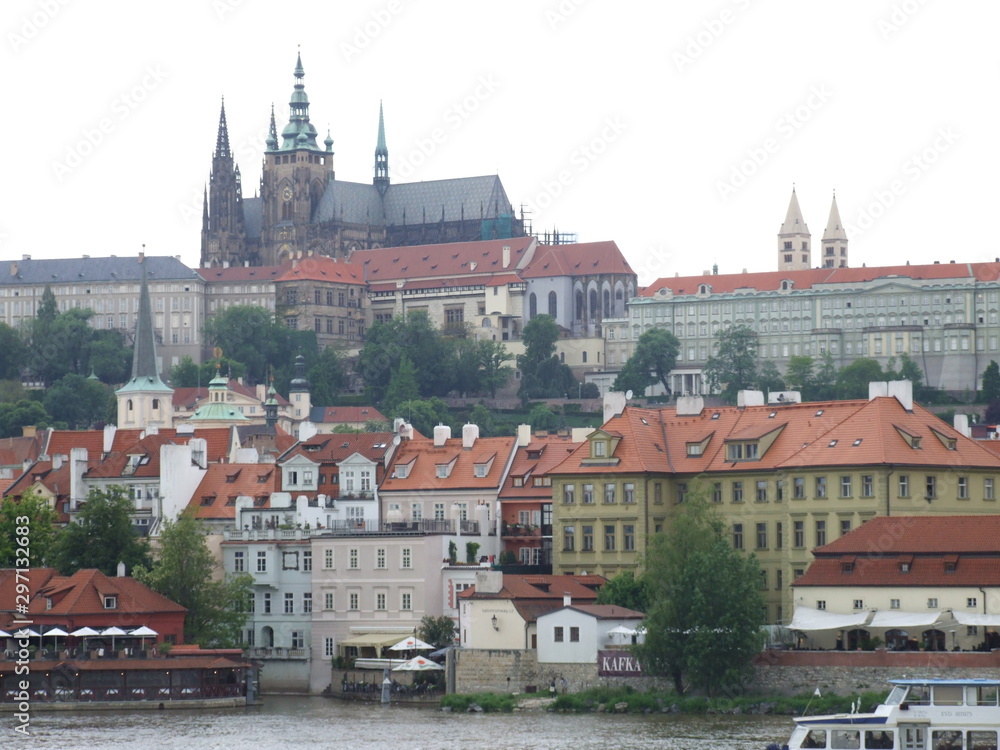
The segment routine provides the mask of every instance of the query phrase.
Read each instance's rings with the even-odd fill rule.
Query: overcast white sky
[[[0,9],[4,162],[0,191],[0,259],[136,253],[144,242],[148,253],[178,255],[191,267],[198,264],[202,193],[214,149],[220,97],[225,96],[232,146],[243,174],[244,196],[255,194],[271,102],[275,104],[279,131],[286,122],[296,53],[300,45],[312,120],[323,135],[331,128],[338,179],[370,181],[380,98],[384,102],[391,176],[397,182],[499,173],[513,204],[531,207],[535,228],[577,232],[581,241],[615,239],[644,284],[660,277],[698,273],[718,262],[721,273],[776,270],[776,237],[794,183],[815,243],[825,228],[833,189],[849,231],[851,265],[991,260],[1000,254],[991,223],[999,202],[1000,108],[997,98],[999,3],[931,0],[720,0],[716,2],[395,0],[279,3],[260,0],[175,0],[156,4],[123,0],[7,0]]]

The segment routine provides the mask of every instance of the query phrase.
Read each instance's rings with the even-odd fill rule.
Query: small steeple
[[[226,117],[223,96],[221,107],[219,124],[217,137],[216,156],[223,156],[230,157],[231,155]]]
[[[265,418],[265,423],[270,426],[274,426],[277,422],[278,416],[278,408],[277,393],[273,384],[273,375],[267,393],[267,398],[264,404]]]
[[[841,220],[834,190],[828,222],[822,238],[823,256],[823,267],[836,267],[843,268],[848,266],[848,259],[847,250],[848,240],[845,229]]]
[[[277,150],[278,144],[274,107],[272,102],[271,109],[269,131],[266,141],[266,149],[268,152]]]
[[[209,211],[208,188],[207,183],[204,190],[203,209],[203,223],[202,232],[208,232],[210,227],[209,222]]]
[[[783,271],[807,269],[811,267],[811,235],[802,215],[794,185],[785,219],[778,233],[778,269]]]
[[[289,104],[290,112],[288,125],[282,131],[282,151],[306,148],[320,150],[316,140],[317,132],[309,119],[309,101],[304,86],[304,70],[301,59],[301,53],[298,53],[296,66],[294,72],[295,82]]]
[[[388,170],[388,152],[386,143],[382,102],[380,102],[378,131],[377,144],[375,152],[374,183],[380,194],[384,196],[390,181]]]
[[[132,381],[142,378],[148,378],[149,382],[159,381],[159,376],[156,364],[156,351],[155,338],[145,263],[142,263],[141,273],[140,294],[137,323],[134,345],[132,371],[131,370]]]
[[[305,357],[300,353],[295,357],[294,376],[289,385],[289,399],[292,403],[294,420],[309,420],[311,409],[310,385],[306,375]]]

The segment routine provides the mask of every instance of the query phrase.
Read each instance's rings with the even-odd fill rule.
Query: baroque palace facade
[[[311,122],[300,54],[294,70],[295,83],[289,103],[289,122],[278,135],[273,107],[266,142],[259,190],[251,197],[243,197],[242,175],[231,150],[224,103],[221,111],[210,177],[205,193],[201,239],[201,266],[276,265],[311,254],[343,258],[360,249],[517,237],[524,235],[523,222],[517,218],[498,175],[470,177],[391,185],[383,113],[380,105],[372,183],[358,183],[335,179],[333,139],[329,133],[321,144],[315,126]]]

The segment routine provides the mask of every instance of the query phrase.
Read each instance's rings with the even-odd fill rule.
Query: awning
[[[953,611],[953,615],[955,619],[959,624],[972,626],[1000,627],[1000,614],[990,614]]]
[[[928,627],[942,620],[950,621],[949,613],[937,611],[928,612],[877,611],[869,624],[869,627],[890,629],[899,628],[905,628]]]
[[[791,630],[805,631],[849,629],[864,626],[872,613],[867,611],[846,614],[830,612],[807,607],[798,606],[795,610],[792,622],[788,626]]]
[[[390,646],[400,641],[400,633],[389,634],[387,633],[368,633],[364,634],[355,635],[339,642],[339,646],[368,647],[374,647],[376,648]]]

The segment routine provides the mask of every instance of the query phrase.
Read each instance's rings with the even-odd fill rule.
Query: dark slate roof
[[[168,256],[146,256],[141,265],[135,256],[121,257],[110,256],[86,258],[12,260],[3,263],[8,267],[0,269],[0,284],[5,286],[29,284],[61,284],[80,283],[88,281],[101,282],[140,281],[141,269],[145,269],[152,280],[194,280],[199,278],[194,270],[188,267],[177,258]]]
[[[262,225],[263,221],[262,214],[262,200],[259,196],[252,198],[244,198],[242,202],[244,214],[244,224],[246,237],[255,239],[261,237]]]
[[[449,179],[389,185],[383,199],[374,185],[333,180],[328,183],[313,221],[317,223],[334,220],[350,223],[386,226],[423,223],[426,217],[428,223],[440,221],[443,206],[445,221],[460,221],[463,215],[465,219],[493,218],[499,213],[512,213],[512,208],[498,175]],[[248,200],[244,200],[247,234],[251,234]]]

